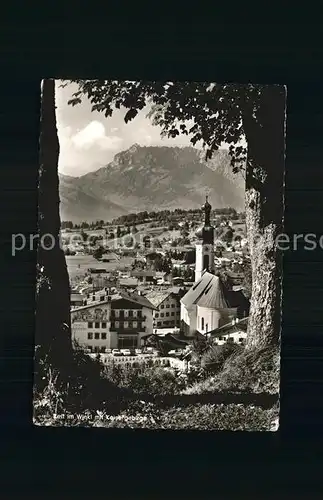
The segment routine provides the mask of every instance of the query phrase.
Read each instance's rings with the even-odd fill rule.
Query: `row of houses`
[[[147,337],[161,330],[170,331],[177,327],[183,337],[189,340],[194,338],[197,333],[217,337],[219,343],[227,341],[227,334],[223,330],[223,335],[217,336],[224,326],[231,328],[238,321],[247,317],[249,312],[248,302],[240,291],[227,290],[222,283],[220,277],[204,271],[200,280],[192,287],[188,289],[184,287],[175,287],[156,290],[152,287],[136,292],[119,291],[115,288],[107,288],[88,296],[86,303],[80,303],[81,299],[72,294],[74,300],[71,312],[72,333],[73,339],[93,352],[103,352],[107,349],[134,349],[142,346]],[[236,342],[241,342],[241,337],[238,332],[233,338]]]

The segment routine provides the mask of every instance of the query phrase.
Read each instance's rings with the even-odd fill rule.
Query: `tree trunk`
[[[251,261],[252,279],[252,293],[247,336],[247,347],[260,347],[279,346],[281,318],[282,268],[282,251],[277,249],[276,238],[283,230],[284,190],[285,130],[286,92],[283,86],[268,86],[261,91],[260,104],[258,114],[254,117],[254,110],[247,109],[243,117],[243,124],[247,139],[248,151],[246,170],[246,224]]]
[[[70,362],[72,352],[70,314],[70,286],[65,257],[60,245],[59,183],[58,170],[59,144],[56,125],[55,102],[55,80],[44,80],[42,90],[41,115],[40,146],[39,195],[38,207],[39,211],[38,220],[39,235],[38,246],[37,286],[36,327],[36,345],[40,345],[42,350],[48,357],[48,361],[61,370]]]

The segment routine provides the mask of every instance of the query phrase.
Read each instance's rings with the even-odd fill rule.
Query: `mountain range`
[[[146,147],[135,144],[127,150],[116,154],[112,162],[97,170],[78,177],[73,177],[59,174],[60,183],[61,215],[62,220],[71,220],[75,223],[100,219],[109,220],[124,214],[133,212],[180,208],[187,209],[200,207],[205,200],[205,194],[209,194],[209,200],[214,208],[232,207],[238,210],[244,210],[244,181],[241,174],[233,174],[230,164],[230,157],[227,150],[218,150],[210,160],[206,162],[202,151],[192,147],[162,147],[152,146]]]

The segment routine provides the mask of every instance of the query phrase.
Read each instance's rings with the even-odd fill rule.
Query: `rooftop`
[[[82,293],[76,292],[72,292],[70,296],[70,299],[71,301],[76,300],[81,300],[85,299],[85,297]]]
[[[205,271],[199,281],[193,285],[193,286],[184,296],[181,301],[187,308],[191,307],[193,304],[208,308],[218,308],[220,309],[231,308],[226,298],[224,287],[220,278],[206,271]]]
[[[137,278],[129,277],[125,278],[120,278],[119,281],[119,285],[122,286],[131,286],[136,287],[138,285],[138,281]]]
[[[166,290],[153,290],[149,292],[145,295],[148,300],[156,307],[157,307],[169,296],[174,292],[170,289]]]
[[[244,333],[247,329],[248,321],[249,317],[238,320],[234,323],[236,324],[229,323],[219,328],[209,332],[207,334],[213,337],[217,337],[240,331],[244,331]]]
[[[156,274],[156,272],[152,270],[151,271],[147,270],[143,270],[139,271],[132,271],[131,274],[133,276],[143,277],[146,276],[155,276]]]
[[[152,309],[156,309],[154,305],[145,297],[142,296],[135,293],[131,293],[124,291],[119,291],[118,293],[111,295],[111,300],[107,299],[103,301],[97,300],[98,301],[93,301],[89,304],[75,308],[74,307],[73,312],[100,306],[122,299],[135,303],[147,308]]]

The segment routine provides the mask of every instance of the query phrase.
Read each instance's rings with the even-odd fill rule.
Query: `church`
[[[208,333],[235,321],[239,318],[247,316],[249,307],[247,299],[243,296],[242,292],[235,292],[228,289],[222,282],[220,277],[215,275],[214,254],[214,228],[211,224],[210,217],[212,207],[208,201],[208,197],[206,197],[206,201],[202,208],[204,215],[204,226],[197,231],[196,235],[198,239],[196,246],[195,283],[192,287],[181,299],[181,330],[186,337],[194,337],[197,332],[206,335]]]

